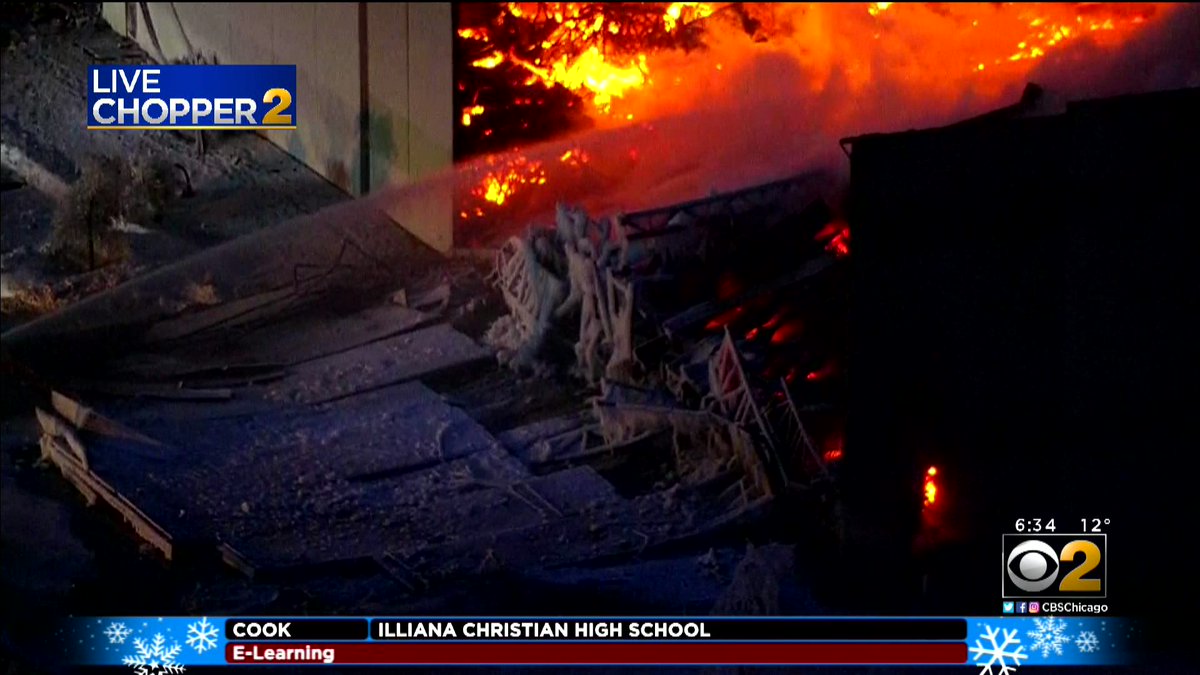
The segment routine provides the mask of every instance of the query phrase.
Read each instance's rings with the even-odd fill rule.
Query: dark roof
[[[1062,120],[1100,114],[1120,116],[1127,115],[1144,115],[1151,110],[1171,110],[1200,109],[1200,87],[1146,93],[1121,95],[1117,96],[1068,102],[1063,113],[1038,117],[1042,119]],[[1045,93],[1040,86],[1031,83],[1027,85],[1020,100],[1014,104],[944,126],[885,133],[869,133],[843,138],[839,142],[843,147],[866,141],[885,138],[922,137],[950,132],[987,129],[1010,123],[1026,120],[1044,98]]]

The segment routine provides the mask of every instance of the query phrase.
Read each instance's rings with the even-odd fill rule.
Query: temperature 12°
[[[1085,533],[1101,533],[1104,527],[1107,527],[1111,521],[1109,518],[1081,518],[1082,530]]]

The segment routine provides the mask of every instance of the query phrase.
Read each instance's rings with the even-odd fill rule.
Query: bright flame
[[[708,17],[715,11],[713,5],[706,3],[686,2],[677,2],[671,4],[667,9],[663,17],[664,24],[668,32],[673,32],[680,23],[686,23]]]
[[[619,66],[608,63],[598,47],[594,46],[574,57],[563,56],[553,62],[548,69],[514,57],[512,61],[521,66],[540,79],[545,86],[561,85],[574,92],[588,91],[592,93],[592,103],[600,113],[609,113],[614,97],[622,97],[627,90],[641,86],[646,82],[645,68],[646,54],[638,54],[636,63],[626,66]]]
[[[507,61],[529,71],[533,81],[548,87],[560,85],[580,95],[590,95],[595,111],[608,115],[614,98],[621,98],[628,90],[645,86],[649,82],[645,52],[624,53],[610,48],[610,44],[616,37],[624,37],[628,28],[617,19],[609,16],[601,3],[506,3],[506,18],[554,24],[554,29],[540,43],[544,55],[532,58],[514,52],[504,53],[498,51],[472,62],[472,66],[489,70]],[[711,16],[716,8],[710,3],[670,3],[662,14],[663,31],[670,34],[691,23]],[[493,40],[488,28],[464,28],[458,31],[459,37],[491,44]],[[632,114],[625,114],[623,119],[632,120]]]
[[[540,162],[531,162],[520,154],[510,159],[497,169],[488,172],[480,185],[472,191],[475,196],[499,206],[504,204],[509,197],[515,193],[518,187],[526,185],[543,185],[546,181],[545,172]],[[489,164],[494,165],[500,163],[494,158],[489,158]]]
[[[524,92],[521,87],[563,88],[577,95],[596,127],[628,127],[688,113],[744,104],[728,94],[753,100],[764,92],[778,93],[778,101],[797,101],[794,113],[811,128],[830,137],[961,118],[968,100],[973,111],[1007,103],[1014,87],[1022,86],[1040,60],[1076,41],[1106,48],[1120,44],[1170,7],[1160,4],[1104,3],[873,3],[863,5],[831,3],[506,3],[494,20],[458,29],[459,38],[469,41],[470,65],[489,83],[503,78],[517,93],[509,102],[478,98],[488,105],[489,123],[502,105],[529,106],[563,99]],[[515,189],[546,182],[545,166],[534,176],[529,167],[516,171],[524,182],[506,172],[490,172],[471,193],[495,205],[510,203]],[[849,255],[848,229],[821,240],[835,256]],[[460,125],[483,137],[491,135],[474,110],[461,110]],[[873,111],[889,110],[882,123]],[[767,157],[774,148],[766,144],[759,154]],[[476,204],[468,204],[461,211],[473,214]],[[597,150],[597,170],[605,167]],[[527,118],[532,130],[538,118]]]
[[[938,487],[934,478],[938,472],[937,467],[929,467],[926,473],[924,484],[924,506],[928,507],[933,505],[936,501],[938,492]]]
[[[479,105],[475,105],[471,107],[464,109],[462,113],[462,126],[470,126],[473,116],[481,115],[485,110],[483,106]]]
[[[472,66],[485,69],[492,69],[504,62],[505,58],[503,54],[496,52],[489,56],[473,61]]]

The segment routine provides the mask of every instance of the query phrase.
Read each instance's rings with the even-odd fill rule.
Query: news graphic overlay
[[[295,129],[297,124],[297,83],[296,67],[291,65],[92,65],[88,71],[88,130],[170,129],[177,130],[248,130]]]
[[[599,665],[857,664],[964,665],[968,662],[968,620],[961,618],[734,618],[730,617],[676,618],[407,617],[401,618],[349,617],[309,618],[257,617],[102,617],[74,620],[64,630],[63,642],[78,665],[123,666],[145,673],[181,672],[193,666],[348,665]]]
[[[911,665],[969,667],[974,672],[1009,672],[1026,665],[1127,665],[1135,662],[1136,626],[1130,621],[1106,617],[1025,617],[881,618],[743,617],[558,617],[417,617],[395,618],[355,617],[300,618],[270,617],[100,617],[72,620],[62,631],[63,645],[79,666],[126,666],[139,675],[185,672],[189,667],[308,665],[800,665]]]
[[[1127,666],[1139,662],[1133,646],[1139,639],[1139,628],[1129,620],[1104,617],[1012,617],[968,618],[970,633],[970,664],[981,674],[1010,673],[1024,666]]]
[[[1103,531],[1104,519],[1078,519],[1073,532],[1065,532],[1056,526],[1055,519],[1021,518],[1015,522],[1016,532],[1002,534],[1002,598],[1024,600],[1029,613],[1064,611],[1069,612],[1105,613],[1107,608],[1103,601],[1108,595],[1107,556],[1108,534]],[[1065,604],[1078,604],[1082,609],[1056,609]]]

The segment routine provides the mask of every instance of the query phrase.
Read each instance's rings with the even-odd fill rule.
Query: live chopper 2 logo
[[[88,72],[88,110],[87,129],[92,130],[125,129],[244,129],[248,130],[295,129],[297,122],[297,74],[295,65],[92,65]]]
[[[1107,535],[1098,533],[1060,534],[1041,533],[1037,534],[1002,534],[1002,597],[1022,599],[1037,598],[1070,599],[1107,598]]]

